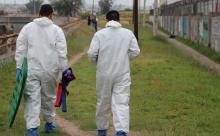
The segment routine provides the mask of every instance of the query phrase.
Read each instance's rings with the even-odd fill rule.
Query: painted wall
[[[201,17],[199,23],[199,30],[200,38],[200,42],[205,44],[206,46],[208,43],[209,39],[208,24],[208,19],[205,17]]]
[[[209,36],[209,31],[211,32],[211,30],[209,30],[209,19],[207,16],[161,16],[160,18],[161,22],[160,26],[165,30],[172,34],[182,37],[187,38],[185,39],[190,39],[196,42],[199,42],[207,46],[208,46],[209,42],[209,37],[213,37],[211,36]],[[219,29],[220,27],[220,16],[219,18]],[[219,32],[220,34],[220,31]],[[220,35],[219,36],[220,38]]]
[[[220,52],[220,17],[213,17],[212,20],[211,35],[211,47],[218,52]]]

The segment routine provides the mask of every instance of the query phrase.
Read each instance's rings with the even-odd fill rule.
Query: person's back
[[[99,58],[97,62],[97,70],[98,72],[102,72],[108,75],[121,75],[130,72],[129,63],[130,61],[128,52],[133,40],[136,40],[131,31],[122,27],[121,24],[115,21],[109,21],[107,24],[105,29],[103,29],[96,33],[96,37],[98,38],[100,43],[99,42],[100,47],[99,48]]]
[[[60,28],[54,24],[51,20],[46,17],[42,17],[42,18],[35,19],[34,21],[28,24],[23,28],[22,32],[26,35],[28,42],[28,48],[27,55],[29,62],[29,66],[30,66],[29,70],[42,71],[51,71],[52,69],[57,70],[60,68],[58,66],[59,62],[57,48],[56,42],[59,34],[63,35],[61,28]],[[19,45],[19,41],[18,39],[18,43]],[[67,43],[62,43],[65,44]]]

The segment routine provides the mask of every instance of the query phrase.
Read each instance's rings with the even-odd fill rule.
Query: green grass
[[[72,33],[71,33],[67,36],[68,52],[68,58],[70,58],[75,55],[83,51],[85,51],[83,50],[89,46],[89,45],[94,32],[94,30],[90,27],[87,26],[85,22],[81,22],[83,23],[80,25],[78,29],[77,29]]]
[[[219,111],[218,107],[220,106],[220,86],[218,83],[220,80],[217,76],[213,74],[188,57],[185,57],[182,53],[171,46],[164,40],[157,38],[153,38],[149,31],[141,33],[142,54],[139,59],[133,62],[133,70],[132,72],[134,81],[132,94],[133,100],[131,98],[131,123],[131,127],[135,130],[143,131],[143,134],[156,135],[154,136],[163,135],[172,135],[191,136],[200,135],[214,136],[220,133],[220,127]]]
[[[186,56],[180,51],[169,45],[166,41],[159,38],[153,38],[153,37],[149,29],[145,28],[145,31],[141,31],[140,38],[141,54],[137,59],[132,62],[132,86],[130,106],[131,122],[131,130],[141,132],[143,136],[195,136],[215,136],[220,134],[220,83],[219,85],[220,78],[201,66],[190,58]],[[81,128],[85,130],[95,130],[95,107],[96,103],[95,80],[95,68],[89,64],[86,55],[81,61],[74,66],[74,69],[78,79],[69,85],[70,96],[68,98],[68,113],[62,115],[66,118],[72,120]]]

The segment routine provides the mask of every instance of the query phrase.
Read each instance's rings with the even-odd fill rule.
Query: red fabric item
[[[61,103],[62,91],[62,83],[59,83],[57,94],[55,105],[55,107],[60,107]]]

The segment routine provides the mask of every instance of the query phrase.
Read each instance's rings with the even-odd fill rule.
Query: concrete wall
[[[216,44],[218,43],[220,43],[220,36],[220,17],[200,16],[160,16],[159,19],[159,26],[163,29],[170,33],[170,34],[182,37],[188,39],[192,40],[192,41],[201,43],[205,45],[205,46],[209,46],[213,47],[213,49],[220,52],[220,44],[219,44],[219,48]]]
[[[218,52],[220,52],[220,17],[213,17],[212,20],[212,25],[211,30],[212,28],[211,33],[211,47]]]

